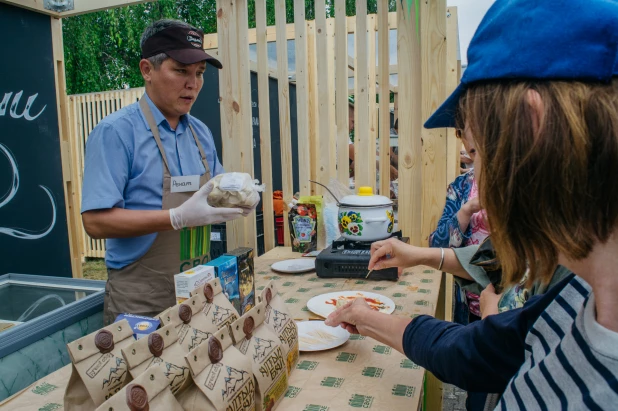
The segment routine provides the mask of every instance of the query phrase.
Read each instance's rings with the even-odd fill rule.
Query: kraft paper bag
[[[187,353],[201,344],[206,341],[218,331],[217,327],[207,316],[202,314],[202,309],[204,308],[205,298],[199,295],[196,295],[173,307],[172,307],[158,316],[163,326],[173,325],[178,335],[178,343],[183,349]]]
[[[295,367],[299,358],[299,338],[297,326],[287,309],[286,305],[283,300],[279,295],[273,281],[271,281],[262,292],[260,301],[266,303],[264,324],[277,335],[282,345],[286,361],[288,376]]]
[[[283,349],[278,337],[264,324],[266,309],[265,301],[255,306],[238,320],[232,324],[231,329],[236,348],[252,362],[252,371],[257,383],[256,388],[256,411],[274,410],[283,398],[288,388],[287,367]]]
[[[197,390],[191,390],[191,395],[180,394],[179,400],[184,408],[188,410],[227,411],[255,411],[255,381],[252,371],[252,362],[235,348],[229,330],[225,327],[205,343],[192,350],[185,358],[187,363],[190,368]]]
[[[178,342],[178,335],[173,324],[170,324],[149,334],[148,338],[143,338],[135,342],[121,351],[128,366],[129,372],[133,378],[136,378],[151,368],[157,366],[163,368],[171,390],[174,395],[189,387],[192,383],[189,370],[185,362],[184,357],[186,353]]]
[[[95,410],[98,411],[147,411],[184,411],[170,390],[168,381],[163,367],[153,367],[135,379],[116,394]]]
[[[64,403],[65,409],[70,411],[93,410],[123,388],[131,379],[127,364],[124,359],[121,352],[123,348],[130,346],[134,341],[132,328],[126,320],[112,324],[66,345],[72,362],[72,372],[64,396]]]
[[[208,322],[215,325],[218,330],[226,327],[236,321],[240,316],[238,312],[233,305],[225,295],[219,278],[215,278],[202,286],[197,288],[191,292],[191,297],[195,296],[199,296],[203,297],[204,307],[203,305],[202,313],[206,318]]]

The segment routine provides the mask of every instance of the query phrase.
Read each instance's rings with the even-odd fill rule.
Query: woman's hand
[[[374,242],[371,246],[371,258],[368,266],[369,270],[380,270],[388,268],[395,267],[402,269],[420,264],[417,247],[407,244],[396,238],[391,238],[386,240]]]
[[[357,298],[353,301],[348,303],[329,315],[325,322],[326,325],[333,327],[340,326],[353,334],[357,334],[366,335],[365,323],[366,315],[372,311],[370,307],[366,302],[364,298]]]
[[[499,313],[498,304],[503,294],[497,294],[493,285],[489,284],[481,293],[480,298],[480,305],[481,315],[482,319],[486,318],[487,316],[497,314]]]
[[[474,197],[462,206],[461,210],[466,213],[467,216],[471,216],[481,210],[480,202],[478,197]]]

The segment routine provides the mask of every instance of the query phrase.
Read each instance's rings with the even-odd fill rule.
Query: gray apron
[[[166,309],[176,304],[174,281],[174,275],[208,261],[210,250],[210,226],[159,232],[150,249],[139,259],[133,263],[120,269],[108,269],[108,279],[105,290],[104,309],[104,321],[106,325],[113,323],[118,314],[125,313],[154,317]],[[171,176],[165,152],[162,145],[159,132],[151,111],[143,96],[139,103],[155,139],[163,161],[162,209],[167,210],[180,206],[192,196],[193,192],[171,193]],[[200,188],[211,179],[210,169],[202,146],[193,127],[188,125],[199,150],[206,172],[200,176]]]

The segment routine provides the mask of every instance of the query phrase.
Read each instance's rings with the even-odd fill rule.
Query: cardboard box
[[[240,308],[239,313],[242,315],[250,310],[255,304],[255,289],[254,266],[254,252],[252,248],[242,247],[225,254],[237,258],[239,288],[240,300]]]
[[[183,272],[174,276],[175,288],[177,303],[181,303],[190,297],[190,292],[211,280],[215,278],[215,272],[213,267],[203,265],[199,265],[191,269]]]
[[[205,264],[214,268],[216,277],[220,279],[223,292],[228,299],[239,313],[240,312],[241,306],[241,302],[239,285],[238,270],[237,257],[230,255],[223,255]]]
[[[139,339],[144,337],[151,333],[159,328],[160,322],[158,319],[136,315],[130,314],[119,314],[114,322],[117,322],[126,319],[132,328],[134,332],[133,334],[134,338]]]

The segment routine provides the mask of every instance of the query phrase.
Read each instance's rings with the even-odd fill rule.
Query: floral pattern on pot
[[[394,212],[391,210],[386,210],[386,214],[389,221],[389,224],[387,230],[388,233],[392,233],[394,226]]]
[[[354,236],[358,236],[362,235],[363,227],[363,221],[360,213],[353,211],[345,211],[339,213],[339,231],[347,235]]]

